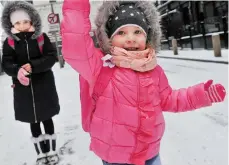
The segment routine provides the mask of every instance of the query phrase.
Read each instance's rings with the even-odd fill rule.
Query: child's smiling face
[[[145,33],[142,29],[137,26],[133,26],[129,25],[130,26],[126,26],[119,29],[117,33],[112,37],[111,38],[112,46],[114,46],[118,47],[123,48],[129,51],[138,51],[145,50],[146,48],[146,43],[147,37]]]
[[[26,32],[30,29],[31,25],[31,22],[28,20],[21,20],[23,21],[18,21],[13,25],[15,29],[21,32]]]

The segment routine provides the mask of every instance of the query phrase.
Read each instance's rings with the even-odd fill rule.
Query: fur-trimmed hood
[[[113,15],[118,7],[125,2],[119,1],[106,1],[108,2],[103,2],[103,3],[98,10],[98,13],[95,20],[96,30],[96,35],[100,46],[105,53],[109,53],[110,47],[111,47],[111,43],[106,32],[106,24],[108,19],[110,15]],[[135,2],[135,6],[140,8],[144,13],[150,29],[148,33],[148,42],[155,50],[157,53],[160,49],[161,31],[161,30],[159,13],[156,8],[153,2],[147,1],[133,1],[134,4]]]
[[[31,21],[35,29],[35,32],[33,36],[31,37],[34,39],[38,37],[41,33],[42,27],[41,20],[40,16],[38,12],[30,3],[23,1],[11,1],[13,2],[8,2],[6,3],[2,12],[2,16],[1,21],[2,27],[7,35],[14,39],[19,40],[19,38],[11,32],[12,24],[10,20],[10,14],[15,11],[19,9],[25,10],[27,12],[31,19]]]

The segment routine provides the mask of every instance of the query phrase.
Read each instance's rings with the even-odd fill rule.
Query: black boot
[[[46,156],[47,158],[47,155],[45,149],[45,136],[43,135],[41,135],[37,138],[32,137],[32,140],[34,144],[36,152],[37,152],[37,156],[36,165],[43,165],[47,164],[47,161],[48,163]]]
[[[45,146],[46,154],[48,162],[50,165],[55,164],[59,162],[59,158],[57,153],[56,150],[56,134],[50,135],[46,134],[45,137],[45,142],[46,148]]]

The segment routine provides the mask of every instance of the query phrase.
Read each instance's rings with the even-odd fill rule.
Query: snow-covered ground
[[[173,50],[163,50],[157,55],[160,57],[173,57],[178,58],[195,59],[207,60],[214,61],[219,61],[228,62],[228,53],[229,53],[228,49],[222,49],[221,52],[221,57],[215,57],[214,55],[214,51],[212,50],[197,49],[195,50],[190,51],[186,50],[178,50],[178,55],[174,55],[173,52]]]
[[[225,102],[211,107],[201,109],[194,112],[189,112],[180,114],[164,113],[166,121],[166,130],[162,141],[161,152],[160,152],[163,165],[226,165],[228,156],[227,145],[228,136],[227,132],[228,128],[228,97]],[[81,126],[78,75],[67,64],[64,69],[60,69],[58,63],[54,68],[57,88],[59,95],[61,107],[61,111],[59,115],[54,118],[56,131],[58,139],[58,147],[62,161],[58,164],[63,165],[102,165],[101,160],[88,150],[90,140],[88,135],[82,131]],[[29,124],[25,124],[14,120],[12,89],[10,88],[11,80],[8,76],[4,75],[0,77],[0,165],[33,165],[36,157],[35,151],[30,139],[30,131]],[[166,72],[170,83],[175,88],[181,88],[211,79],[224,85],[228,92],[228,66],[223,64],[217,64],[197,62],[177,60],[159,59],[159,62]]]

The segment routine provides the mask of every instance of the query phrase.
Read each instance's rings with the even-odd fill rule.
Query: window
[[[26,0],[27,2],[33,4],[33,0]]]
[[[177,1],[175,1],[173,2],[168,5],[170,10],[177,9],[179,6],[179,2]]]
[[[205,10],[206,8],[205,12],[205,16],[208,17],[214,17],[214,6],[213,2],[205,2]]]
[[[228,14],[228,2],[217,2],[216,5],[216,9],[215,10],[217,11],[217,15],[220,16],[227,16]]]

